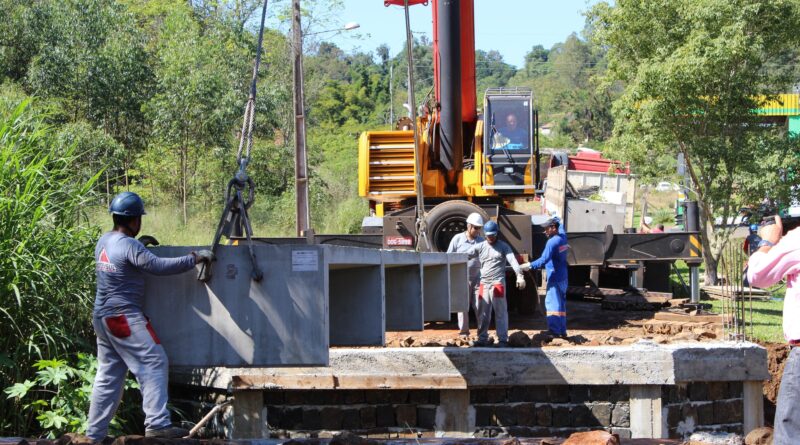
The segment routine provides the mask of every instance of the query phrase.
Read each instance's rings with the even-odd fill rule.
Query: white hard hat
[[[467,217],[466,222],[469,224],[477,227],[481,227],[485,224],[484,223],[483,219],[480,214],[476,213],[472,213]]]
[[[648,225],[652,224],[652,220],[653,221],[652,217],[646,216],[644,218],[644,223]]]

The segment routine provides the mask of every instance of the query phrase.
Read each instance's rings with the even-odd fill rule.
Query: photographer
[[[785,365],[777,402],[774,426],[774,445],[790,444],[800,436],[800,372],[800,334],[800,282],[799,278],[800,268],[800,230],[795,229],[783,236],[783,225],[779,216],[775,216],[775,223],[762,226],[759,231],[760,241],[757,248],[748,261],[747,277],[751,285],[757,287],[768,287],[786,278],[786,291],[783,310],[783,329],[785,338],[792,347],[789,357]]]

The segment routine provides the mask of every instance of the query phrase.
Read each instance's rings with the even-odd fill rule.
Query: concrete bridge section
[[[275,427],[313,430],[320,411],[340,423],[326,428],[376,426],[363,416],[371,409],[386,414],[398,426],[432,428],[438,436],[471,436],[493,429],[530,437],[560,435],[582,430],[604,428],[632,438],[670,438],[701,430],[748,431],[763,424],[762,381],[768,378],[766,350],[754,344],[725,342],[659,345],[645,340],[628,346],[506,349],[478,348],[431,348],[331,349],[329,367],[296,368],[231,368],[173,369],[172,383],[202,391],[226,392],[234,397],[232,421],[226,434],[234,438],[267,437]],[[340,420],[355,411],[356,423]],[[363,396],[359,392],[381,393]],[[360,409],[362,424],[357,423]]]
[[[466,280],[466,255],[460,254],[420,253],[327,245],[262,243],[254,246],[257,263],[265,275],[261,283],[250,280],[251,260],[246,246],[219,246],[211,280],[207,283],[197,282],[197,271],[166,277],[147,276],[145,311],[151,320],[174,366],[325,366],[328,362],[328,347],[333,346],[383,346],[386,330],[422,330],[426,320],[449,320],[450,312],[463,310],[467,305]],[[153,247],[155,255],[168,257],[184,255],[197,247]]]

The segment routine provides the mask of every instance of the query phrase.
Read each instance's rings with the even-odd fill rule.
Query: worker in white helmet
[[[480,214],[476,213],[471,213],[466,220],[467,226],[465,231],[454,236],[451,241],[447,250],[448,253],[464,253],[468,251],[478,243],[484,241],[484,238],[480,235],[484,222]],[[468,260],[468,289],[469,307],[472,308],[477,318],[477,301],[475,297],[475,293],[480,281],[480,271],[481,263],[477,256]],[[469,337],[469,310],[466,312],[458,312],[458,319],[459,335],[464,338]]]

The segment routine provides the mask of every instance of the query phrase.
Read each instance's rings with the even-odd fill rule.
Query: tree
[[[146,50],[146,37],[137,27],[132,15],[119,5],[109,0],[70,0],[62,2],[36,2],[29,6],[29,12],[20,15],[25,19],[17,25],[24,28],[30,25],[41,32],[40,41],[30,59],[25,81],[31,92],[59,103],[65,121],[86,121],[98,126],[127,148],[122,157],[101,158],[100,162],[121,173],[125,184],[129,184],[128,171],[138,150],[144,147],[148,126],[141,109],[151,94],[153,78]]]
[[[730,234],[730,229],[714,229],[713,224],[715,215],[725,221],[737,212],[740,204],[761,200],[763,189],[784,190],[790,186],[776,179],[781,155],[798,148],[772,127],[762,125],[754,111],[771,95],[783,91],[793,83],[793,67],[774,65],[774,61],[791,58],[800,39],[794,31],[800,23],[800,4],[791,0],[682,0],[667,2],[646,2],[618,0],[613,7],[604,2],[595,6],[589,16],[597,41],[607,48],[609,66],[607,82],[622,81],[626,86],[613,108],[615,120],[613,143],[627,155],[627,159],[647,168],[648,160],[663,154],[684,156],[700,209],[703,255],[706,266],[706,283],[717,283],[717,266],[722,249]],[[783,162],[796,163],[796,157],[790,157]]]
[[[157,92],[147,104],[146,111],[153,123],[156,146],[160,151],[160,156],[171,168],[171,175],[162,179],[173,180],[178,177],[177,195],[181,202],[184,224],[188,222],[188,199],[196,179],[203,180],[194,176],[202,159],[211,162],[208,155],[213,148],[229,145],[232,125],[240,110],[246,76],[245,57],[242,49],[230,44],[231,40],[224,30],[214,29],[207,30],[211,35],[206,38],[201,34],[199,26],[185,10],[177,9],[166,17],[157,54],[156,72],[158,81]],[[205,192],[214,192],[205,178]]]
[[[476,67],[476,83],[478,92],[484,92],[487,88],[498,87],[505,87],[516,72],[516,68],[504,61],[502,55],[499,51],[493,50],[487,52],[482,50],[477,50],[475,59]],[[477,99],[482,101],[482,98]]]
[[[539,77],[547,73],[548,71],[547,63],[549,58],[549,50],[545,49],[542,45],[534,45],[530,51],[526,54],[524,72],[527,77]]]

